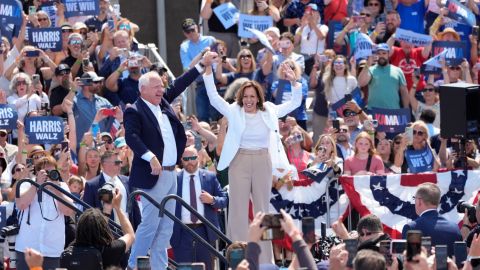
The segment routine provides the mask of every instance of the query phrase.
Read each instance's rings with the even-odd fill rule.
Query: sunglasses
[[[83,41],[82,40],[78,40],[74,39],[75,40],[70,40],[69,43],[71,45],[78,45],[82,44]]]
[[[339,133],[346,133],[349,131],[347,129],[343,128],[339,130]]]
[[[122,161],[120,160],[115,160],[114,163],[114,165],[118,166],[122,164]]]
[[[435,88],[424,88],[424,90],[423,88],[424,92],[434,92],[435,90]]]
[[[84,31],[79,31],[79,34],[83,35],[87,35],[88,31],[86,30]]]
[[[31,157],[35,160],[36,160],[40,159],[46,156],[43,154],[41,155],[34,155]]]
[[[20,172],[24,170],[26,168],[17,168],[16,167],[15,172]]]
[[[62,29],[62,31],[61,29],[62,33],[71,33],[74,31],[71,29]]]
[[[461,70],[461,67],[455,66],[457,67],[452,66],[450,67],[449,68],[449,69],[454,70]]]
[[[242,55],[241,54],[240,59],[244,60],[245,59],[250,59],[253,57],[250,55]]]
[[[17,81],[16,84],[17,86],[22,85],[27,85],[27,82],[25,81]]]
[[[195,29],[188,29],[183,31],[186,32],[184,33],[189,34],[195,32]]]
[[[333,64],[336,65],[344,65],[344,62],[342,61],[334,61]]]
[[[48,18],[37,18],[37,19],[39,22],[42,21],[48,21]]]
[[[402,141],[398,140],[393,142],[395,143],[393,144],[397,144],[397,145],[402,143],[400,142]]]
[[[369,236],[377,233],[379,232],[368,232],[362,233],[364,232],[358,234],[360,235],[358,236],[362,237]]]
[[[131,30],[131,28],[129,24],[122,24],[120,25],[119,25],[118,29],[121,30]]]
[[[425,133],[425,132],[418,130],[413,130],[413,135],[423,136]]]
[[[112,144],[113,142],[113,140],[109,138],[102,141],[107,144]]]
[[[358,115],[356,113],[352,111],[347,111],[349,112],[345,112],[344,115],[346,117],[352,117]]]
[[[368,6],[380,6],[380,3],[369,3]]]
[[[371,15],[372,14],[364,13],[360,13],[361,16],[370,17]]]
[[[193,156],[189,157],[182,157],[182,160],[186,162],[189,161],[194,161],[199,157],[197,156]]]
[[[0,135],[0,137],[6,137],[7,135],[7,133],[1,132]]]

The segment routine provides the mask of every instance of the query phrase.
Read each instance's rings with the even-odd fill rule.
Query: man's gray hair
[[[151,71],[140,76],[139,81],[138,88],[141,93],[142,89],[142,88],[148,85],[152,76],[155,76],[159,78],[160,80],[160,78],[157,72]]]

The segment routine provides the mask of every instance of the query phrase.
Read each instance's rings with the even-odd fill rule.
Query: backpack
[[[60,267],[65,268],[71,270],[103,270],[103,263],[102,252],[98,249],[92,246],[82,246],[70,245],[63,251],[60,257]]]

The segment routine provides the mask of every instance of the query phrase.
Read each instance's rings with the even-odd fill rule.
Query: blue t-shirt
[[[291,84],[289,81],[283,80],[277,80],[272,83],[271,91],[273,92],[276,91],[275,104],[281,104],[286,102],[292,99]],[[306,99],[308,95],[308,84],[306,79],[302,77],[301,81],[302,87],[302,102],[300,106],[290,113],[288,115],[293,117],[297,120],[307,120],[306,105]]]
[[[195,43],[189,40],[185,40],[180,46],[180,52],[181,62],[184,70],[188,70],[190,64],[195,57],[202,52],[205,48],[210,46],[214,44],[216,39],[212,36],[200,36],[198,41],[196,42]]]
[[[399,2],[397,6],[397,12],[399,13],[401,20],[400,28],[413,31],[417,33],[424,34],[424,18],[426,11],[425,4],[424,0],[419,0],[418,2],[410,6],[406,6]]]

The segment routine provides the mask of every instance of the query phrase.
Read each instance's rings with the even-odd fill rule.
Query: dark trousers
[[[190,233],[182,229],[181,232],[181,238],[180,245],[173,248],[174,253],[175,261],[179,263],[201,262],[205,263],[205,265],[207,270],[213,270],[213,256],[207,248],[202,244],[192,237]],[[200,236],[204,239],[208,241],[206,227],[205,225],[199,225],[201,226],[192,229]],[[213,245],[212,243],[209,244]]]
[[[43,260],[43,264],[42,266],[44,270],[55,270],[55,269],[60,267],[60,258],[58,257],[52,258],[54,257],[44,257]],[[25,253],[16,251],[17,260],[16,265],[16,269],[19,270],[29,270],[29,268],[25,260]]]

